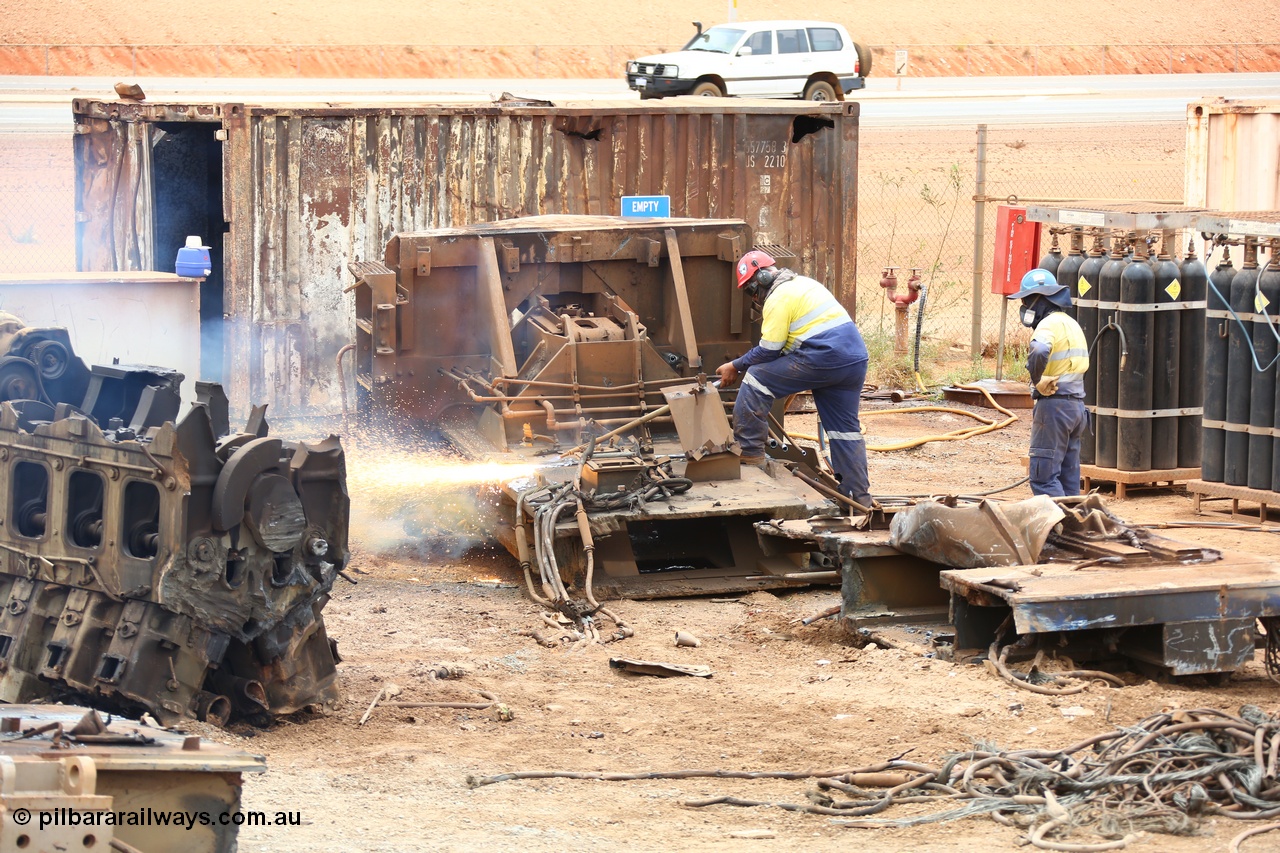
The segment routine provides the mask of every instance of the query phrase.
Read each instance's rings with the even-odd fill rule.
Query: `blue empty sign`
[[[661,195],[659,196],[623,196],[621,200],[621,216],[626,217],[670,217],[670,196]]]

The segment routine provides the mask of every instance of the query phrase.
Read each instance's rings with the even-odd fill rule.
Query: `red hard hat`
[[[737,262],[736,269],[737,285],[739,289],[743,288],[759,269],[776,265],[776,260],[761,250],[753,250],[748,252]]]

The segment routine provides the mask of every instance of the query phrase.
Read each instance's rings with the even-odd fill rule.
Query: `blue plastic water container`
[[[209,247],[201,245],[200,237],[187,237],[186,245],[178,250],[175,266],[175,273],[180,276],[198,278],[205,278],[211,275],[211,263],[209,251]]]

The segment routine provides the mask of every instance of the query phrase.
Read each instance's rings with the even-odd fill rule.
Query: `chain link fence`
[[[1172,121],[1159,123],[1002,125],[985,128],[985,145],[977,127],[933,126],[902,128],[864,127],[860,133],[859,168],[857,318],[879,370],[914,369],[915,335],[921,302],[910,307],[908,355],[894,359],[894,308],[879,285],[885,268],[896,268],[901,290],[914,269],[918,271],[926,293],[919,349],[922,374],[933,381],[993,374],[1004,300],[989,292],[997,208],[1001,201],[1051,202],[1075,199],[1180,202],[1183,196],[1185,124]],[[0,273],[52,273],[75,270],[74,172],[70,133],[8,133],[0,146]],[[1011,312],[1008,321],[1007,367],[1016,374],[1027,335]],[[970,345],[976,337],[983,361],[975,366]]]
[[[75,267],[74,167],[72,157],[72,136],[68,133],[16,133],[0,133],[0,273],[48,273],[73,271]]]
[[[915,371],[915,337],[921,302],[909,306],[907,355],[894,358],[895,310],[879,283],[886,268],[895,268],[901,293],[914,269],[925,286],[924,315],[920,328],[920,371],[928,379],[949,381],[993,374],[1004,300],[990,292],[997,209],[1000,203],[1065,203],[1072,200],[1162,202],[1180,205],[1184,191],[1185,122],[1069,123],[958,127],[862,128],[859,151],[857,319],[872,352],[873,374],[878,364],[882,381],[893,382]],[[1010,311],[1004,374],[1018,372],[1028,335]],[[976,338],[982,363],[973,363],[972,344]],[[1043,230],[1041,256],[1049,249],[1048,229]]]

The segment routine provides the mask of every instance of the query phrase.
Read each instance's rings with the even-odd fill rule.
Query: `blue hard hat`
[[[1052,272],[1040,268],[1036,268],[1026,273],[1021,280],[1019,291],[1009,296],[1010,301],[1037,295],[1045,297],[1050,302],[1063,308],[1069,308],[1072,304],[1069,288],[1065,285],[1058,283]]]

